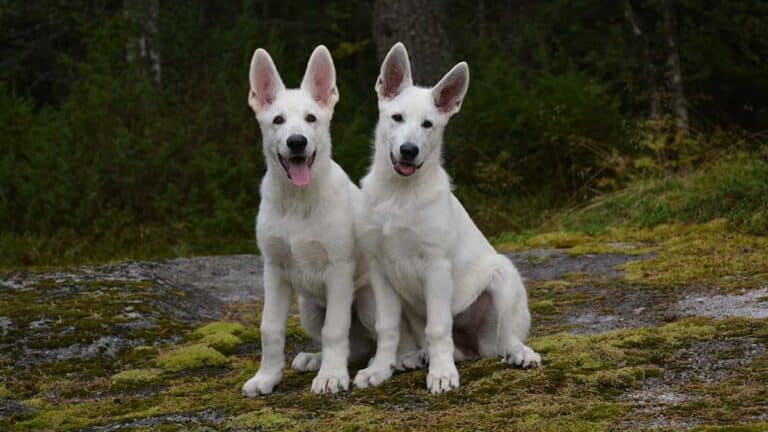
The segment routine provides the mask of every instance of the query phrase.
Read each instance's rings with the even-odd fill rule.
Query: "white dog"
[[[459,377],[454,361],[476,356],[500,356],[503,362],[523,367],[537,367],[541,361],[540,356],[524,344],[530,324],[526,291],[517,270],[508,258],[496,252],[452,193],[450,179],[441,165],[441,152],[444,129],[450,117],[458,112],[468,87],[469,71],[466,62],[459,63],[432,88],[423,88],[412,85],[409,59],[404,46],[399,42],[390,51],[384,61],[376,85],[380,115],[375,134],[375,153],[371,170],[361,182],[369,217],[360,219],[359,235],[370,260],[369,269],[376,305],[377,352],[369,367],[358,372],[353,383],[359,387],[375,386],[389,378],[396,363],[400,318],[403,313],[421,347],[426,347],[429,363],[426,385],[432,393],[441,393],[459,386]]]
[[[284,359],[285,327],[293,290],[298,293],[301,323],[309,335],[322,342],[322,353],[299,353],[291,365],[298,371],[320,370],[311,385],[314,393],[335,393],[349,388],[348,359],[360,358],[372,349],[374,343],[359,321],[352,317],[353,301],[373,310],[373,297],[367,283],[354,282],[355,276],[365,272],[355,251],[355,208],[360,205],[361,193],[344,172],[331,158],[330,120],[339,97],[335,79],[335,70],[330,53],[324,46],[319,46],[312,52],[300,89],[286,89],[269,54],[263,49],[256,49],[251,62],[249,103],[261,127],[267,172],[261,184],[261,200],[256,224],[257,242],[264,260],[264,281],[265,299],[261,324],[262,356],[259,371],[241,387],[243,394],[250,397],[270,393],[282,378]]]

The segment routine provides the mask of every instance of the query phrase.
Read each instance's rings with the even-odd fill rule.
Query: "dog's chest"
[[[297,237],[274,235],[268,235],[262,242],[262,253],[269,258],[270,262],[279,267],[287,280],[293,287],[303,293],[322,297],[324,273],[330,263],[329,251],[320,240],[303,237]]]
[[[410,227],[402,225],[396,221],[381,224],[379,231],[378,242],[380,262],[388,280],[405,302],[411,305],[418,305],[423,304],[424,296],[424,274],[428,263],[427,254],[427,246],[420,232]]]

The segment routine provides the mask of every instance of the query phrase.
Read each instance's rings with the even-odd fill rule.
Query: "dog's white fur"
[[[471,307],[484,292],[490,293],[492,305],[476,335],[478,352],[483,356],[501,356],[503,362],[525,367],[537,367],[541,361],[540,356],[524,344],[530,324],[526,291],[516,268],[508,258],[496,252],[452,193],[449,176],[441,165],[442,136],[449,118],[459,110],[470,80],[467,63],[458,63],[434,88],[423,88],[412,85],[409,60],[404,45],[397,43],[384,60],[376,86],[380,115],[375,134],[375,152],[371,170],[361,182],[368,216],[359,218],[358,234],[369,259],[369,271],[376,302],[377,352],[369,367],[358,372],[353,383],[360,388],[377,385],[390,377],[396,361],[401,313],[405,316],[421,347],[427,349],[429,368],[426,383],[431,393],[441,393],[459,386],[459,377],[454,361],[454,354],[460,360],[464,354],[454,349],[453,334],[454,318]],[[399,148],[405,142],[414,143],[420,149],[414,165],[421,166],[412,176],[402,177],[393,168],[400,159]]]
[[[371,310],[374,298],[359,275],[365,272],[355,248],[355,208],[360,205],[361,193],[344,172],[331,158],[330,122],[338,95],[332,58],[325,46],[318,46],[311,55],[300,89],[286,89],[269,54],[263,49],[256,49],[250,67],[250,91],[248,100],[260,125],[267,171],[261,185],[261,200],[256,224],[257,242],[264,261],[264,284],[265,296],[261,326],[262,356],[259,371],[241,387],[243,394],[250,397],[271,393],[281,379],[284,360],[285,326],[293,291],[298,292],[301,323],[309,335],[322,342],[322,353],[300,353],[293,361],[293,368],[300,371],[319,370],[311,385],[314,393],[335,393],[349,388],[348,358],[362,355],[372,347],[372,340],[358,322],[352,322],[353,300]],[[278,157],[289,158],[287,138],[295,133],[307,137],[306,156],[316,154],[311,169],[311,182],[305,187],[293,186]],[[283,123],[275,124],[276,116],[282,116]],[[311,113],[316,121],[306,120]]]

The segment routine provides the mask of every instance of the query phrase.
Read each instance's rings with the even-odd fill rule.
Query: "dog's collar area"
[[[395,172],[399,175],[404,177],[408,177],[414,174],[419,169],[423,166],[424,162],[418,165],[409,162],[397,161],[392,152],[390,152],[390,160],[393,168]]]

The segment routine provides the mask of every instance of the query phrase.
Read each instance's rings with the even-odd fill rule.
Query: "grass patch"
[[[701,223],[720,218],[727,220],[730,228],[753,234],[768,234],[768,160],[760,155],[742,152],[731,156],[723,157],[694,171],[666,177],[640,180],[623,190],[596,198],[583,207],[563,213],[553,220],[549,225],[573,231],[592,233],[600,233],[608,228],[617,226],[654,227],[661,224],[680,223]]]

